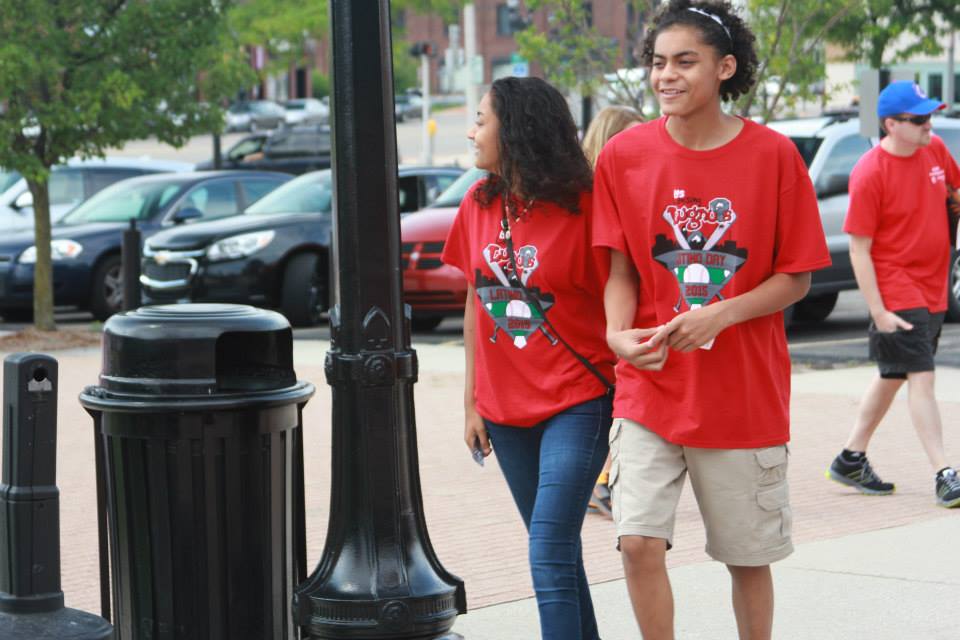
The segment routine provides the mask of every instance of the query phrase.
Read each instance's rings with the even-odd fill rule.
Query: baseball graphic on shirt
[[[538,288],[527,283],[540,264],[537,247],[529,244],[518,247],[512,260],[505,245],[491,242],[481,252],[485,263],[495,277],[491,278],[477,269],[476,274],[477,293],[485,310],[494,322],[494,330],[489,339],[495,343],[501,331],[510,336],[514,346],[521,349],[525,348],[531,335],[539,332],[544,334],[552,345],[558,341],[544,325],[543,316],[529,298],[534,297],[545,314],[554,304],[554,296],[543,293]],[[518,273],[512,272],[515,263]]]
[[[684,305],[689,309],[697,309],[716,299],[722,299],[721,290],[745,262],[747,258],[747,251],[737,247],[735,242],[728,240],[721,245],[721,241],[736,221],[737,215],[729,198],[719,197],[711,199],[705,207],[698,198],[686,197],[665,207],[661,217],[669,227],[670,235],[658,234],[652,252],[654,259],[670,271],[677,280],[680,295],[673,310],[680,312]]]

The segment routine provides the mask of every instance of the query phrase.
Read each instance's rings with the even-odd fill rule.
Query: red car
[[[463,273],[459,269],[442,263],[441,256],[449,230],[454,220],[461,200],[472,185],[487,174],[481,170],[474,168],[461,175],[430,207],[406,216],[401,220],[401,264],[403,271],[404,300],[412,307],[412,328],[416,331],[429,331],[437,327],[446,316],[462,315],[467,291],[467,283]]]

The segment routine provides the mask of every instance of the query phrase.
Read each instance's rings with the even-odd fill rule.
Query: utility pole
[[[423,164],[428,166],[433,164],[433,137],[430,133],[430,128],[429,124],[430,116],[430,55],[432,51],[432,47],[428,43],[421,47],[420,53],[422,93],[421,116],[421,147],[423,154]]]
[[[949,32],[949,41],[947,53],[947,59],[946,76],[944,84],[944,95],[940,99],[946,103],[949,111],[954,106],[956,93],[955,56],[956,33],[954,29]]]
[[[477,53],[476,30],[476,11],[474,3],[466,3],[463,9],[465,62],[466,68],[466,87],[465,91],[466,113],[466,127],[468,131],[472,127],[476,117],[476,113],[479,102],[475,75]],[[472,153],[472,143],[468,142],[468,151]],[[481,76],[480,81],[482,81],[482,63],[480,64]]]

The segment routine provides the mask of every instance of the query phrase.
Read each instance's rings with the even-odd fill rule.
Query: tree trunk
[[[42,181],[28,180],[28,186],[33,196],[35,232],[36,260],[34,267],[34,288],[33,297],[34,327],[41,331],[57,331],[53,310],[53,288],[51,246],[51,230],[48,179]]]

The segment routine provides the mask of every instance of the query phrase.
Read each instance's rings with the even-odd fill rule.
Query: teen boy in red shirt
[[[628,589],[645,640],[673,639],[673,601],[664,558],[671,543],[676,508],[685,475],[689,473],[707,532],[707,554],[727,565],[732,576],[734,611],[741,638],[760,640],[771,637],[774,591],[769,564],[791,554],[791,514],[786,481],[790,368],[781,310],[806,295],[812,271],[830,264],[814,192],[804,165],[792,141],[752,121],[724,114],[720,102],[746,93],[754,81],[756,62],[753,36],[728,3],[673,0],[659,12],[643,47],[663,117],[615,136],[598,159],[594,188],[594,245],[610,249],[611,271],[605,292],[608,344],[620,358],[611,435],[611,492]]]
[[[880,94],[877,111],[887,136],[859,160],[851,175],[849,207],[844,229],[850,235],[850,256],[855,275],[873,318],[869,330],[870,356],[878,362],[879,373],[865,393],[856,421],[843,451],[833,460],[826,477],[873,495],[892,494],[896,485],[881,481],[864,454],[871,438],[903,383],[907,383],[911,418],[934,471],[936,503],[947,508],[960,506],[960,476],[948,463],[944,450],[941,420],[934,392],[934,358],[947,304],[947,276],[951,254],[946,211],[947,185],[960,185],[960,170],[942,141],[931,134],[930,114],[946,106],[938,100],[930,100],[914,82],[904,81],[889,84]]]

